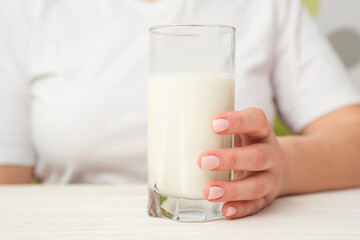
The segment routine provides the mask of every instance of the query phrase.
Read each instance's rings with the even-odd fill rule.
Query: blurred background
[[[356,88],[360,91],[360,0],[301,0],[318,24],[320,29],[328,39],[335,50],[341,59],[344,65],[347,69],[351,78],[353,81]],[[277,135],[288,135],[292,133],[276,118],[274,125],[274,128]]]

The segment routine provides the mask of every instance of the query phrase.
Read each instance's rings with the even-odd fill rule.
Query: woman
[[[230,0],[226,1],[212,0],[181,1],[173,0],[146,1],[142,0],[107,1],[1,1],[0,13],[0,183],[30,183],[34,176],[42,183],[105,183],[128,184],[146,181],[146,124],[147,30],[150,25],[187,22],[227,24],[237,27],[237,64],[236,111],[218,116],[211,124],[216,134],[237,134],[238,145],[232,149],[211,149],[199,156],[199,168],[216,171],[227,169],[250,171],[247,178],[230,182],[212,181],[204,188],[204,196],[210,201],[226,201],[222,211],[227,218],[240,218],[257,212],[281,195],[302,193],[360,186],[360,98],[353,88],[343,68],[298,1],[274,0]],[[276,137],[270,123],[274,116],[274,101],[282,118],[298,135],[286,137]]]

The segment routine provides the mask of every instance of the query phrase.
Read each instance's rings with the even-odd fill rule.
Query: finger
[[[241,134],[234,134],[234,147],[241,147],[243,146],[243,142]]]
[[[212,123],[213,131],[221,135],[226,135],[240,133],[245,133],[252,137],[259,138],[266,138],[271,131],[271,125],[267,119],[264,113],[261,109],[257,108],[249,108],[244,110],[225,113],[218,116],[214,119]]]
[[[241,218],[247,216],[252,215],[256,213],[266,206],[268,202],[265,198],[261,198],[256,200],[246,201],[227,202],[223,205],[222,210],[222,212],[225,217],[232,219]]]
[[[255,175],[250,176],[246,178],[237,180],[229,181],[213,181],[207,184],[204,189],[204,195],[206,199],[213,202],[236,201],[251,200],[258,199],[264,196],[274,189],[277,183],[276,175],[268,172],[262,172]]]
[[[210,150],[205,152],[200,155],[198,160],[198,164],[201,169],[208,170],[214,170],[218,171],[227,170],[239,170],[256,171],[260,171],[268,169],[273,167],[276,165],[276,161],[275,157],[271,157],[274,155],[268,144],[260,143],[238,148],[232,148],[216,149]]]

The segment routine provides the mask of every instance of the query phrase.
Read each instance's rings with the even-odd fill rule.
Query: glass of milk
[[[214,133],[211,126],[213,120],[217,115],[234,110],[234,73],[235,27],[223,25],[163,25],[150,28],[150,73],[148,87],[148,180],[149,193],[148,213],[152,216],[182,221],[194,222],[205,221],[223,218],[221,211],[222,203],[213,203],[206,200],[203,194],[204,187],[208,182],[216,180],[231,180],[231,171],[212,171],[200,169],[197,163],[197,159],[202,152],[212,149],[233,147],[233,135],[221,136]]]

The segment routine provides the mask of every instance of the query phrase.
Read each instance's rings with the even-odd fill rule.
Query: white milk
[[[219,114],[234,110],[234,79],[233,75],[222,73],[215,74],[193,73],[181,73],[177,74],[154,74],[149,77],[149,104],[148,127],[148,184],[151,189],[157,188],[162,195],[192,199],[203,199],[203,188],[209,182],[215,180],[229,180],[230,172],[226,170],[222,172],[203,170],[198,167],[197,160],[200,154],[207,150],[218,148],[227,148],[232,147],[232,136],[224,136],[216,135],[211,128],[212,120]]]

